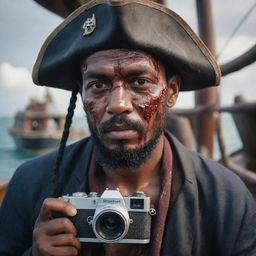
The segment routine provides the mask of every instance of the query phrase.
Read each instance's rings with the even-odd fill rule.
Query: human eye
[[[134,84],[140,86],[141,86],[148,82],[147,80],[142,78],[137,78],[139,79],[135,79]]]
[[[87,90],[88,89],[90,89],[94,91],[108,90],[110,87],[111,86],[107,83],[103,81],[92,81],[90,82],[86,85]]]
[[[136,88],[141,89],[148,88],[150,86],[151,82],[149,79],[143,78],[137,78],[133,80],[131,84],[131,86]]]

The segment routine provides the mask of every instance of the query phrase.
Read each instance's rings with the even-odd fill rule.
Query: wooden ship
[[[221,158],[217,160],[239,175],[256,198],[256,107],[256,103],[249,103],[241,99],[241,97],[236,98],[233,105],[228,107],[223,108],[219,105],[218,92],[218,88],[209,88],[195,92],[195,107],[188,109],[172,109],[169,113],[167,123],[167,127],[184,145],[197,151],[213,159],[214,143],[214,136],[216,135],[218,140],[218,144],[221,154]],[[196,4],[198,20],[199,35],[204,42],[214,55],[216,54],[215,47],[215,39],[211,6],[211,0],[195,0]],[[221,119],[223,113],[231,113],[243,144],[241,149],[231,154],[227,154],[225,139],[222,132]],[[33,0],[42,6],[64,18],[88,0],[74,0],[70,1],[62,0],[51,1],[47,0]],[[251,64],[256,61],[256,44],[242,55],[224,64],[220,64],[222,76],[226,76]],[[166,4],[165,0],[154,0],[162,4]]]
[[[45,153],[55,148],[57,148],[60,142],[65,121],[65,115],[61,114],[57,112],[53,102],[52,97],[48,90],[46,90],[45,99],[42,101],[37,100],[36,98],[32,98],[27,106],[24,111],[19,111],[15,116],[14,125],[9,129],[9,133],[13,139],[18,150],[26,153],[33,154],[40,154]],[[77,139],[81,137],[86,135],[83,130],[71,129],[70,134],[70,139]]]

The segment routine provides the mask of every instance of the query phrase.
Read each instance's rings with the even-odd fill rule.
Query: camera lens
[[[115,240],[119,238],[123,235],[126,230],[126,225],[121,215],[115,212],[105,212],[98,217],[95,227],[96,227],[96,231],[103,239],[108,240]]]

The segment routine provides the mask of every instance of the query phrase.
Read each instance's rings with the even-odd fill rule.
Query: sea
[[[17,167],[26,161],[36,156],[35,155],[27,154],[21,152],[17,150],[13,141],[11,137],[8,133],[8,129],[12,126],[14,121],[14,117],[0,117],[0,180],[12,176]],[[223,137],[225,138],[225,143],[228,153],[236,151],[242,147],[242,143],[235,126],[232,117],[228,114],[224,114],[222,118]],[[85,120],[85,117],[75,117],[73,126],[79,128],[83,127],[88,130]],[[215,137],[215,143],[214,158],[216,159],[220,158],[219,149],[217,145],[217,140]],[[69,141],[68,143],[73,143],[73,141]]]

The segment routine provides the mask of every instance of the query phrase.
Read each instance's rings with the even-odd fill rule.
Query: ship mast
[[[196,0],[198,21],[199,35],[206,45],[214,55],[216,54],[215,49],[215,36],[213,23],[211,3],[211,0]],[[215,129],[214,120],[214,111],[207,111],[202,113],[199,117],[197,126],[200,130],[196,133],[198,146],[199,151],[209,156],[209,157],[213,157],[213,153],[214,133]],[[211,110],[217,105],[218,99],[218,95],[217,88],[213,87],[205,89],[195,92],[195,102],[196,106],[208,106]]]

